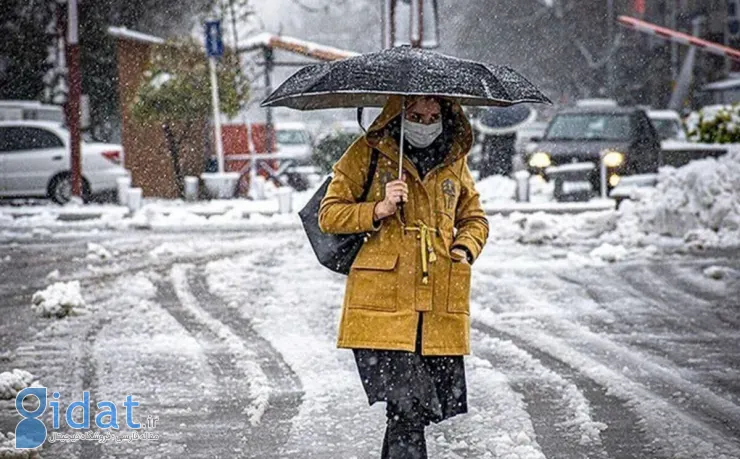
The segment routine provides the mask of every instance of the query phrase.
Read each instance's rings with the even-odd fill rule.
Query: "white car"
[[[682,123],[680,115],[675,110],[648,110],[648,117],[655,128],[661,141],[673,140],[680,141],[687,141],[687,136]]]
[[[277,123],[275,127],[277,149],[280,154],[288,159],[292,159],[299,163],[310,162],[312,151],[311,138],[305,123],[299,122],[284,122],[282,123]]]
[[[70,133],[58,123],[52,122],[23,120],[0,122],[0,197],[48,197],[58,203],[66,203],[71,198]],[[122,165],[124,151],[121,145],[113,144],[85,142],[81,143],[81,153],[83,184],[83,199],[87,200],[93,195],[117,189],[117,178],[129,176],[129,172]]]

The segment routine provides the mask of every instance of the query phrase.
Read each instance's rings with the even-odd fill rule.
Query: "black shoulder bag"
[[[321,202],[333,177],[329,176],[319,188],[305,206],[299,213],[304,229],[320,264],[335,272],[342,274],[349,274],[350,268],[365,240],[366,233],[340,234],[325,233],[320,230],[318,219],[318,215]],[[378,157],[378,151],[373,148],[367,175],[362,194],[357,202],[362,202],[366,201],[377,167]]]

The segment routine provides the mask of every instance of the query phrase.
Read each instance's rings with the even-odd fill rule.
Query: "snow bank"
[[[500,175],[494,175],[485,178],[477,182],[475,186],[480,195],[481,202],[502,201],[500,200],[508,201],[513,200],[517,183],[512,179],[508,177]]]
[[[88,242],[87,247],[87,258],[95,260],[108,260],[112,259],[114,255],[104,247],[98,243]]]
[[[508,216],[495,215],[489,216],[492,240],[506,240],[529,244],[569,244],[588,243],[602,246],[591,256],[607,261],[619,261],[626,252],[616,248],[626,249],[660,244],[667,241],[677,242],[690,249],[740,246],[740,145],[729,145],[729,153],[719,158],[708,158],[694,161],[680,168],[666,167],[660,169],[656,188],[634,188],[630,200],[625,200],[617,211],[586,212],[562,215],[540,212],[526,214],[514,212]]]
[[[32,296],[32,308],[34,312],[44,317],[54,317],[61,318],[66,316],[83,312],[86,308],[86,304],[81,294],[79,281],[75,280],[66,283],[62,282],[58,282],[51,285],[45,289],[37,292]]]
[[[13,400],[21,390],[31,385],[34,379],[32,374],[24,370],[18,369],[11,370],[13,371],[0,373],[0,400]]]
[[[6,434],[0,433],[0,458],[17,459],[40,459],[39,448],[31,449],[15,449],[15,436],[13,432],[9,432]]]
[[[627,250],[623,246],[619,245],[614,245],[607,243],[603,243],[603,244],[590,252],[591,256],[598,259],[609,262],[615,262],[624,259],[627,254]]]
[[[597,240],[602,235],[616,228],[617,214],[613,211],[603,211],[601,212],[585,212],[577,214],[559,215],[542,212],[527,214],[515,212],[508,216],[496,215],[489,216],[490,238],[494,240],[507,240],[530,244],[560,243],[567,244]]]
[[[627,232],[637,230],[644,234],[652,233],[673,237],[683,238],[688,245],[698,247],[719,247],[740,245],[740,146],[733,145],[727,154],[719,158],[708,158],[694,161],[680,168],[666,167],[660,169],[657,186],[653,189],[640,190],[632,202],[625,202],[624,209],[620,213],[620,226],[632,226]]]

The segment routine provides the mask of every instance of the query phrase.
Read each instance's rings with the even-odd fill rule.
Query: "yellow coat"
[[[470,353],[470,316],[469,310],[471,267],[464,263],[452,262],[449,251],[453,245],[466,247],[474,259],[478,257],[488,237],[489,228],[466,159],[472,143],[472,130],[460,106],[453,103],[456,130],[450,152],[442,163],[430,171],[422,181],[412,163],[405,157],[403,164],[409,187],[409,201],[405,205],[406,229],[397,215],[384,219],[377,230],[373,226],[373,211],[376,202],[383,200],[386,183],[397,178],[399,153],[396,140],[385,133],[385,126],[401,112],[401,97],[392,97],[366,134],[352,144],[334,167],[334,177],[320,206],[319,223],[322,231],[332,233],[370,233],[352,266],[347,281],[337,343],[338,348],[367,348],[414,351],[420,310],[424,312],[421,349],[422,355],[465,355]],[[363,189],[373,146],[380,152],[377,169],[366,202],[357,203]],[[423,245],[430,241],[433,250],[422,256]],[[426,227],[430,229],[427,236],[420,238]],[[424,277],[423,268],[426,261],[428,276]]]

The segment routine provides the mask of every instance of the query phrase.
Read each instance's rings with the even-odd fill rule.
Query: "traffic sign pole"
[[[221,131],[220,108],[218,92],[218,83],[216,71],[216,61],[215,57],[210,57],[209,62],[213,107],[214,124],[219,172],[224,173],[224,158],[222,136]]]
[[[215,141],[218,163],[219,173],[224,173],[224,161],[223,142],[221,130],[220,107],[218,89],[218,82],[216,68],[217,63],[215,59],[223,55],[223,44],[221,34],[220,21],[207,21],[205,27],[205,41],[209,64],[212,99]]]

